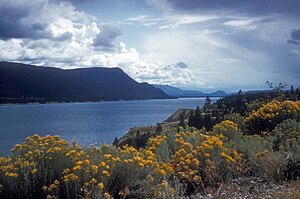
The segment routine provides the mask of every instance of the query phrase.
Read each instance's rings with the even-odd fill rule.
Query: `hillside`
[[[147,83],[139,83],[134,80],[119,68],[89,68],[66,70],[55,68],[35,66],[16,63],[0,62],[0,103],[15,103],[38,102],[85,101],[116,100],[150,99],[165,98],[171,98],[169,96],[159,89]]]
[[[222,97],[227,96],[227,93],[223,91],[218,91],[211,93],[204,93],[200,91],[192,90],[185,90],[177,88],[172,86],[166,85],[152,85],[155,86],[155,87],[160,89],[163,91],[167,94],[174,97],[204,97],[208,96],[213,97]]]

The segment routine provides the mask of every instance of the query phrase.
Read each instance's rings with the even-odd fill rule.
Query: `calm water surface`
[[[141,126],[154,125],[158,122],[162,122],[179,108],[194,108],[198,105],[201,107],[204,103],[204,98],[183,98],[181,99],[155,100],[135,101],[100,102],[96,103],[79,103],[57,104],[27,105],[18,105],[0,106],[0,150],[4,156],[9,154],[9,150],[17,143],[23,142],[26,137],[37,133],[42,136],[47,135],[58,135],[62,138],[69,141],[75,140],[83,146],[89,146],[93,144],[111,143],[116,136],[120,137],[128,132],[129,128],[135,126]]]

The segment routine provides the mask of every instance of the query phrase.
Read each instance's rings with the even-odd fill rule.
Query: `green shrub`
[[[286,154],[287,158],[287,163],[285,168],[283,172],[284,172],[284,178],[287,179],[297,179],[300,175],[300,152],[299,154],[300,148],[300,122],[298,122],[294,119],[287,119],[281,123],[276,127],[275,128],[270,135],[270,138],[273,142],[273,147],[275,151],[281,152]]]
[[[274,148],[275,150],[279,150],[280,148],[294,153],[299,153],[300,149],[300,122],[294,119],[288,119],[277,125],[270,135],[273,140]]]
[[[238,113],[230,113],[232,114],[228,114],[224,116],[224,120],[229,120],[235,123],[236,124],[237,124],[238,129],[241,129],[243,131],[245,127],[244,126],[244,120],[245,118]]]

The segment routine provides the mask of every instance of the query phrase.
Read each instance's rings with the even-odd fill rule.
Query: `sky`
[[[203,91],[208,91],[224,90],[228,92],[233,92],[240,89],[245,90],[267,89],[265,82],[270,81],[276,85],[281,82],[296,87],[300,87],[300,0],[294,0],[183,0],[33,0],[0,0],[0,60],[68,69],[75,68],[98,67],[119,67],[138,82],[146,82],[154,84],[166,84],[186,89],[195,89]]]

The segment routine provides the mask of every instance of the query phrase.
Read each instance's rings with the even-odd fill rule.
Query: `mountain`
[[[57,68],[45,67],[15,63],[5,62],[0,62],[0,103],[15,103],[38,102],[56,102],[87,101],[116,100],[150,99],[159,99],[169,98],[171,97],[159,89],[147,83],[138,83],[130,77],[119,68],[91,68],[64,70]]]
[[[204,93],[200,91],[190,90],[185,90],[174,87],[167,85],[152,85],[155,86],[155,87],[160,89],[163,91],[167,94],[174,97],[204,97],[208,96],[213,97],[222,97],[227,95],[227,93],[223,91],[218,91],[211,93]]]
[[[218,91],[208,94],[208,96],[213,97],[223,97],[229,95],[229,94],[224,91],[218,90],[220,91]]]

